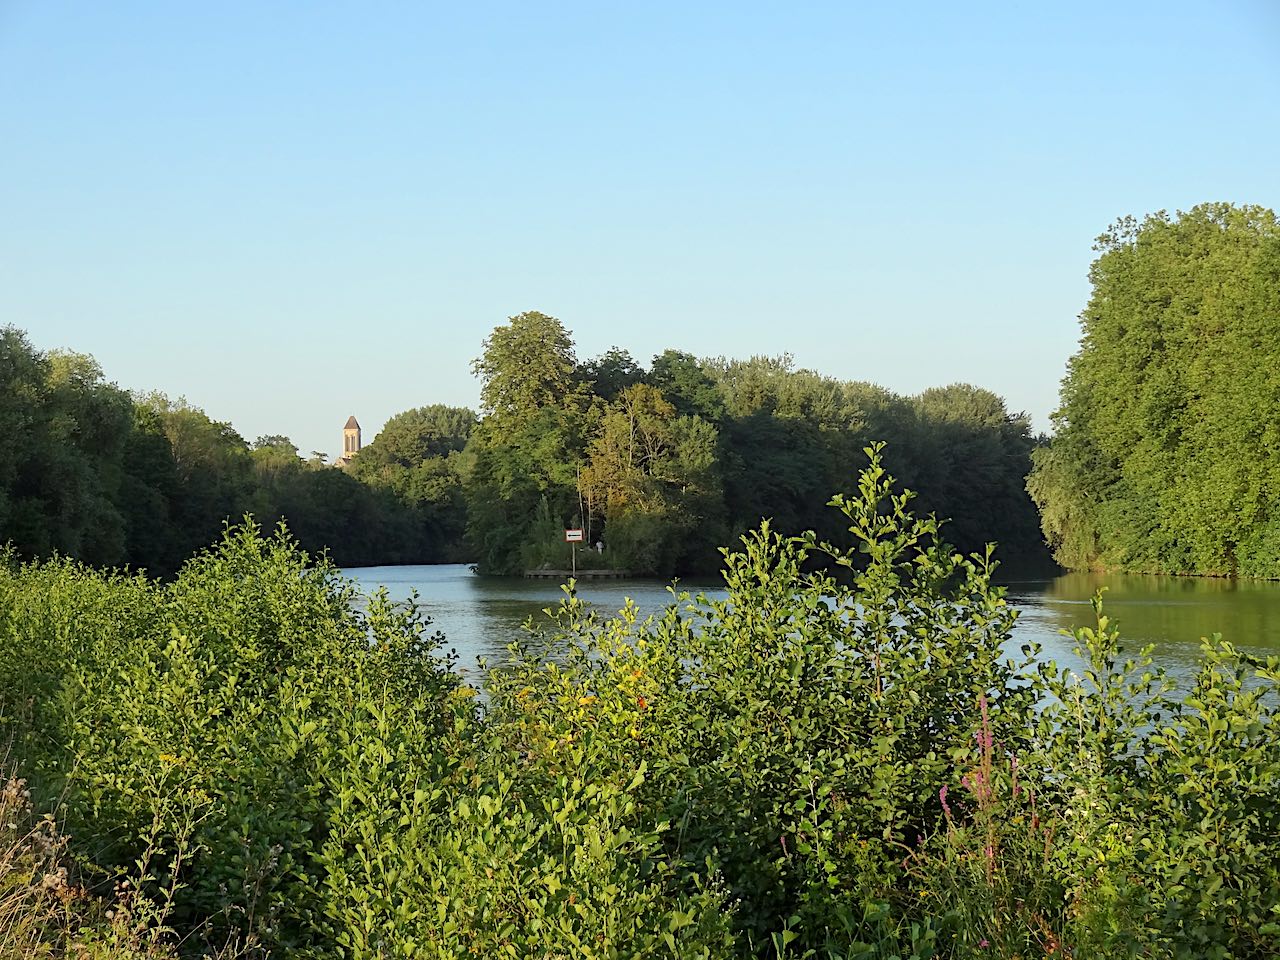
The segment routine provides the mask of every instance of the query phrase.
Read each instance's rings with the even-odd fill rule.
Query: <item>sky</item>
[[[990,388],[1046,431],[1066,362],[1077,346],[1093,239],[1117,218],[1221,200],[1280,208],[1280,0],[1029,3],[425,3],[226,2],[206,4],[0,0],[0,322],[25,329],[35,346],[90,352],[121,387],[184,397],[247,437],[285,433],[303,451],[341,452],[341,425],[355,413],[368,442],[391,414],[433,402],[476,407],[480,388],[469,368],[487,334],[511,315],[535,309],[562,319],[584,359],[620,345],[642,362],[670,347],[705,356],[793,355],[797,365],[909,394],[958,380]]]

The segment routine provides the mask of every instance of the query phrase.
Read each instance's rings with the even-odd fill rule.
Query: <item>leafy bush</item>
[[[354,590],[324,566],[315,567],[282,535],[268,541],[250,524],[230,531],[219,548],[190,561],[175,582],[165,586],[136,577],[102,575],[66,562],[23,567],[3,578],[0,596],[8,613],[0,630],[8,702],[31,705],[30,718],[5,717],[47,801],[61,796],[63,816],[80,854],[108,878],[130,875],[161,901],[176,926],[205,929],[207,939],[298,945],[311,938],[326,909],[318,890],[325,865],[323,845],[344,827],[343,765],[366,765],[371,743],[341,752],[350,718],[379,710],[390,716],[396,737],[416,737],[426,750],[445,728],[456,681],[445,664],[430,657],[440,639],[425,636],[416,611],[395,609],[385,596],[374,597],[365,614],[353,610]]]
[[[583,744],[593,769],[619,779],[645,765],[640,797],[651,822],[670,824],[664,838],[672,863],[698,881],[718,874],[737,906],[733,918],[738,954],[837,957],[870,956],[1273,956],[1280,948],[1280,861],[1274,843],[1280,777],[1276,687],[1280,660],[1259,661],[1212,640],[1193,690],[1179,692],[1141,656],[1124,659],[1118,633],[1106,617],[1075,634],[1085,674],[1064,673],[1029,646],[1007,656],[1015,613],[991,582],[991,554],[961,558],[939,541],[937,521],[912,517],[907,494],[894,494],[874,447],[856,497],[835,499],[855,539],[852,549],[773,534],[766,526],[725,557],[726,600],[680,597],[663,615],[638,623],[633,608],[601,621],[570,596],[561,606],[558,642],[572,641],[566,661],[546,663],[546,639],[526,645],[513,669],[491,676],[491,722],[520,731],[529,757],[562,758],[566,744]]]
[[[1280,950],[1280,659],[1256,660],[1213,638],[1192,688],[1176,692],[1143,652],[1129,659],[1106,616],[1075,634],[1085,669],[1078,677],[1009,644],[1016,613],[991,583],[992,553],[963,557],[941,542],[938,521],[914,517],[872,448],[856,496],[834,498],[854,539],[852,548],[762,528],[724,556],[725,600],[677,595],[664,613],[641,620],[631,604],[609,619],[588,611],[569,587],[549,632],[532,631],[505,668],[489,672],[482,697],[460,683],[417,610],[375,595],[361,610],[352,586],[278,535],[238,526],[167,585],[62,562],[0,566],[0,720],[43,809],[60,809],[70,867],[91,903],[118,903],[111,920],[89,910],[89,939],[120,929],[148,950],[309,957],[992,957],[1274,957]]]

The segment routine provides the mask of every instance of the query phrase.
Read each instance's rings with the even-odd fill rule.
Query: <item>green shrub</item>
[[[1212,639],[1191,689],[1176,692],[1144,652],[1128,659],[1108,618],[1077,631],[1080,676],[1010,646],[1016,614],[992,582],[992,553],[961,557],[941,542],[938,521],[914,517],[872,448],[856,496],[834,498],[853,536],[851,548],[761,529],[724,556],[725,600],[676,595],[665,612],[642,620],[631,604],[609,619],[590,612],[569,587],[552,630],[531,633],[479,692],[463,686],[416,608],[377,595],[359,604],[353,587],[287,539],[238,526],[167,585],[63,562],[0,566],[0,721],[43,809],[60,809],[70,865],[90,904],[116,904],[111,918],[89,908],[83,943],[185,953],[216,951],[275,957],[908,958],[1033,957],[1258,958],[1280,955],[1280,659],[1258,660]],[[59,932],[33,941],[55,950]]]
[[[766,526],[725,557],[726,600],[681,597],[662,615],[639,623],[632,607],[601,621],[570,596],[559,608],[560,633],[525,645],[512,669],[491,675],[492,722],[523,737],[523,754],[559,768],[579,743],[597,777],[646,770],[638,797],[651,823],[669,824],[663,836],[670,861],[693,881],[719,875],[736,905],[732,920],[740,953],[832,957],[875,956],[1272,956],[1280,949],[1274,811],[1278,810],[1276,662],[1253,662],[1229,648],[1209,649],[1195,689],[1181,701],[1147,656],[1125,660],[1116,629],[1104,617],[1075,636],[1088,668],[1081,677],[1037,661],[1039,651],[1027,646],[1008,657],[1015,613],[991,582],[992,556],[959,557],[939,541],[937,522],[910,515],[907,494],[894,494],[873,447],[856,498],[836,497],[856,543],[852,549],[772,534]],[[569,646],[559,662],[545,662],[549,643]]]

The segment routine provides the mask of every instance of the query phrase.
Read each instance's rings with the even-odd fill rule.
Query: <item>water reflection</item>
[[[1148,643],[1154,644],[1156,661],[1174,675],[1185,675],[1196,663],[1202,639],[1217,633],[1243,650],[1260,654],[1280,654],[1280,584],[1269,582],[1245,582],[1220,579],[1074,573],[1044,581],[1009,584],[1009,598],[1022,610],[1019,631],[1043,641],[1050,634],[1092,623],[1091,596],[1102,587],[1105,612],[1118,626],[1127,646],[1135,650]]]

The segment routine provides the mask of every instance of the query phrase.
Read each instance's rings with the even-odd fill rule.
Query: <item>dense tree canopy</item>
[[[1280,577],[1280,288],[1280,229],[1273,211],[1208,203],[1174,217],[1163,214],[1121,220],[1098,239],[1092,273],[1093,294],[1082,316],[1082,343],[1064,379],[1053,444],[1037,452],[1029,488],[1041,510],[1044,530],[1061,562],[1070,566],[1158,572]]]
[[[483,345],[483,355],[473,363],[473,370],[481,380],[481,407],[487,415],[503,418],[520,418],[529,416],[541,408],[562,403],[575,387],[577,368],[573,343],[568,332],[558,320],[533,310],[511,317],[507,324],[497,327]]]
[[[469,473],[471,456],[463,452],[476,424],[475,412],[465,408],[431,405],[402,412],[389,419],[375,438],[351,463],[350,472],[353,477],[372,487],[390,492],[402,503],[416,511],[427,542],[435,545],[434,554],[441,558],[460,559],[458,551],[464,536],[466,510],[464,476]]]
[[[107,381],[93,358],[71,353],[40,353],[15,329],[0,330],[0,412],[10,424],[10,456],[0,463],[0,537],[25,557],[61,553],[102,565],[131,565],[165,576],[246,513],[268,526],[283,519],[305,547],[347,565],[472,559],[487,573],[509,574],[536,567],[568,568],[564,527],[581,525],[604,552],[587,551],[580,562],[657,575],[712,571],[720,562],[719,548],[767,517],[779,531],[840,535],[825,505],[831,490],[849,487],[872,440],[888,439],[887,461],[928,509],[953,518],[951,536],[966,551],[998,538],[1006,557],[1045,559],[1033,507],[1023,487],[1033,443],[1025,416],[1008,414],[1000,397],[975,387],[958,384],[903,398],[872,384],[844,382],[796,367],[790,356],[700,360],[687,353],[667,349],[646,369],[620,346],[579,364],[571,334],[553,316],[527,311],[493,330],[475,363],[485,415],[437,403],[399,412],[344,469],[326,468],[321,455],[304,460],[288,436],[264,435],[249,443],[234,428],[184,401],[159,394],[131,395]]]
[[[584,363],[581,367],[582,378],[595,394],[605,400],[613,400],[624,390],[641,382],[644,378],[644,372],[627,350],[614,346],[599,357]]]
[[[8,441],[6,456],[0,459],[0,543],[8,543],[22,556],[65,555],[103,566],[133,566],[157,575],[171,575],[187,557],[218,539],[224,524],[251,512],[268,525],[282,518],[310,550],[329,549],[335,560],[347,564],[426,561],[448,558],[463,532],[456,492],[446,525],[435,522],[430,480],[418,475],[406,491],[393,484],[363,483],[342,471],[303,461],[287,436],[263,436],[250,445],[228,423],[216,421],[191,404],[155,393],[134,397],[107,381],[93,358],[70,352],[41,353],[20,330],[0,328],[0,413]],[[459,456],[474,417],[469,411],[427,408],[425,418],[435,431],[426,448]],[[456,469],[451,466],[446,488],[457,491]]]
[[[594,516],[597,511],[607,520],[612,550],[622,555],[630,566],[646,570],[674,571],[687,565],[685,561],[718,546],[723,538],[721,483],[716,468],[717,429],[699,417],[679,416],[657,388],[640,382],[622,391],[605,409],[595,436],[589,443],[579,485],[588,506],[587,532],[594,537]]]
[[[508,574],[533,566],[568,567],[562,528],[580,524],[605,545],[605,555],[581,558],[586,562],[659,575],[710,570],[719,564],[718,548],[768,516],[779,530],[839,535],[825,507],[830,490],[844,488],[865,462],[864,448],[871,440],[889,440],[888,461],[928,508],[956,519],[950,535],[967,551],[999,538],[1006,556],[1043,563],[1047,558],[1024,484],[1034,443],[1026,416],[1009,414],[998,396],[975,387],[957,384],[905,399],[868,383],[848,383],[795,367],[791,357],[699,360],[686,353],[667,349],[646,370],[619,346],[570,370],[574,349],[571,336],[558,321],[539,313],[516,316],[485,341],[485,354],[475,364],[489,412],[472,436],[473,472],[466,478],[469,536],[483,570]]]
[[[122,508],[125,475],[124,465],[133,405],[127,394],[103,382],[101,370],[90,357],[70,353],[40,354],[20,331],[7,327],[0,332],[0,416],[5,426],[7,444],[0,472],[0,530],[21,552],[36,556],[62,551],[98,564],[118,563],[126,559],[128,534]]]

